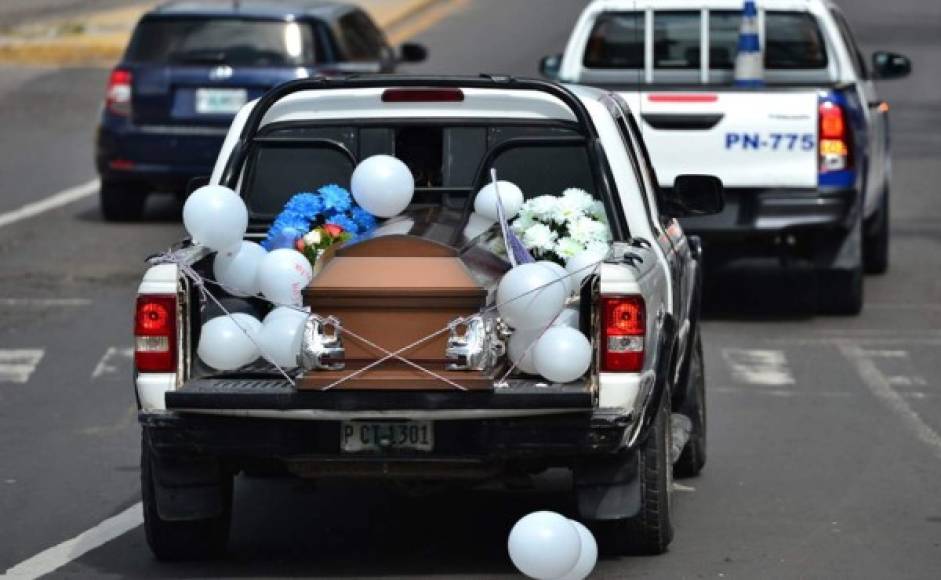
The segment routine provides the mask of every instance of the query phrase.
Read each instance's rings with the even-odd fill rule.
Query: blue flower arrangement
[[[350,193],[345,189],[334,183],[320,188],[314,193],[306,192],[295,194],[285,205],[282,211],[275,219],[262,246],[269,251],[281,248],[294,248],[296,241],[317,226],[327,224],[339,225],[355,239],[372,231],[378,225],[374,216],[355,204]]]

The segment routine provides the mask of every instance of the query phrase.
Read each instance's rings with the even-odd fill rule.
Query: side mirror
[[[541,75],[551,80],[557,80],[559,75],[562,61],[562,54],[544,56],[540,61],[539,70]]]
[[[187,197],[199,188],[209,184],[210,180],[210,176],[198,176],[190,179],[187,183],[185,191]]]
[[[724,208],[723,184],[718,177],[707,175],[681,175],[676,178],[672,189],[661,193],[661,212],[671,217],[685,217],[710,215],[720,213]]]
[[[400,54],[399,61],[401,62],[416,63],[426,61],[428,54],[428,50],[424,45],[416,43],[403,43],[400,47]]]
[[[873,54],[872,60],[874,76],[875,79],[888,80],[902,78],[907,76],[911,73],[912,67],[910,59],[906,56],[890,52],[881,51]]]

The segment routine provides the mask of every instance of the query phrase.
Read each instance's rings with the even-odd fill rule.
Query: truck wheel
[[[825,270],[818,273],[818,309],[821,313],[837,315],[857,315],[862,311],[864,294],[863,287],[864,281],[863,268],[861,264],[856,268],[845,270]]]
[[[889,208],[890,208],[888,187],[886,187],[880,207],[875,215],[870,218],[871,222],[866,224],[863,250],[865,273],[870,274],[883,274],[887,272],[889,263]]]
[[[687,396],[679,412],[689,417],[692,423],[692,429],[690,437],[673,469],[675,477],[692,477],[698,475],[706,463],[706,406],[704,360],[702,350],[701,336],[697,333],[687,376]]]
[[[670,407],[668,394],[664,393],[658,413],[647,439],[639,450],[639,471],[641,498],[641,508],[636,516],[620,520],[599,523],[599,531],[603,537],[603,542],[621,553],[631,555],[657,555],[665,552],[673,537],[673,531],[670,515],[672,487],[673,483],[672,468],[669,457],[672,436]]]
[[[181,521],[169,521],[161,518],[158,512],[155,488],[155,466],[146,432],[142,442],[141,467],[141,482],[145,532],[148,545],[157,559],[167,561],[197,560],[217,557],[224,553],[228,539],[231,515],[232,476],[226,476],[220,483],[224,497],[225,506],[222,513],[216,517]]]
[[[106,221],[137,221],[141,219],[146,199],[147,193],[142,185],[120,182],[102,181],[100,188],[100,206],[102,214]]]

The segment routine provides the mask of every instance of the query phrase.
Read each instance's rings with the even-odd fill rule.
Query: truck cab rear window
[[[310,26],[296,22],[265,21],[235,18],[151,18],[144,20],[138,25],[128,49],[126,60],[137,63],[210,65],[223,64],[243,66],[301,66],[316,62],[312,30]]]
[[[765,49],[765,67],[770,70],[813,70],[826,68],[828,61],[824,39],[814,16],[803,12],[767,11],[765,15],[764,45]],[[599,15],[588,41],[584,58],[584,67],[598,69],[645,69],[645,16],[643,12],[611,12]],[[702,65],[702,11],[654,11],[652,36],[653,54],[653,69],[658,70],[699,70]],[[741,18],[740,11],[709,11],[709,69],[730,70],[734,68]]]

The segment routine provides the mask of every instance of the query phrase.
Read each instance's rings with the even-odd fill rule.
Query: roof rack
[[[317,77],[296,80],[278,86],[262,96],[249,115],[224,169],[221,183],[235,189],[248,151],[248,145],[257,133],[265,115],[274,105],[289,95],[303,91],[356,88],[389,88],[412,87],[473,88],[516,90],[542,92],[558,99],[571,110],[577,125],[589,139],[597,139],[598,135],[590,116],[582,101],[565,87],[549,81],[484,74],[477,76],[410,76],[388,75],[356,75],[339,78]]]

